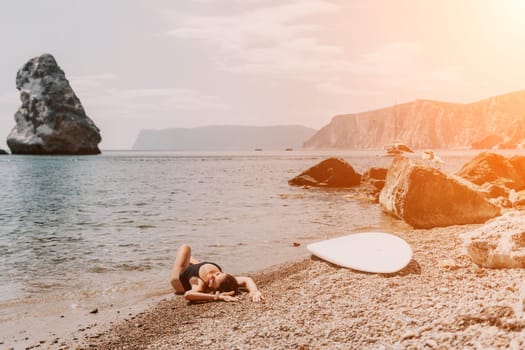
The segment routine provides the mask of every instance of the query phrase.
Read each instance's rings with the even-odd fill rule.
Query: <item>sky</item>
[[[101,150],[130,149],[141,129],[185,128],[212,125],[254,125],[258,126],[298,124],[318,129],[328,124],[333,116],[386,107],[420,98],[467,103],[525,88],[525,0],[251,0],[92,0],[88,1],[46,0],[0,1],[0,148],[8,149],[4,141],[15,124],[14,115],[20,104],[15,84],[16,72],[31,58],[48,52],[55,57],[89,116],[102,131]]]

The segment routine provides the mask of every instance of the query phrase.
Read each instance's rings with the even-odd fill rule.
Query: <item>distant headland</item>
[[[266,150],[289,150],[302,147],[303,142],[312,136],[317,130],[308,127],[297,125],[261,126],[217,125],[193,128],[180,128],[156,130],[141,130],[132,148],[134,150],[166,150],[189,151],[231,151]]]
[[[471,104],[460,104],[426,100],[419,100],[376,110],[359,113],[335,116],[330,122],[304,143],[304,148],[317,149],[325,148],[338,149],[381,149],[395,140],[406,144],[415,149],[451,149],[455,148],[474,149],[524,148],[525,144],[525,90],[485,99]]]

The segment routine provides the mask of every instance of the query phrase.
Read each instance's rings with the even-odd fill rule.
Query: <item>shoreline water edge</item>
[[[5,328],[0,339],[0,349],[30,349],[34,348],[57,349],[171,349],[175,348],[242,349],[382,349],[431,348],[452,349],[502,348],[519,349],[525,347],[525,319],[524,315],[525,273],[522,269],[491,269],[479,267],[470,261],[463,250],[460,236],[480,225],[461,225],[429,229],[414,229],[401,221],[390,218],[385,223],[376,204],[365,204],[361,210],[374,212],[365,218],[375,222],[362,222],[349,232],[336,227],[330,229],[332,237],[361,230],[385,229],[407,241],[415,253],[408,267],[394,274],[368,274],[338,267],[313,257],[306,252],[305,243],[322,237],[326,233],[302,236],[299,248],[291,248],[291,240],[276,241],[281,245],[288,244],[293,252],[287,259],[267,257],[263,266],[250,273],[239,266],[236,272],[249,273],[259,286],[267,300],[262,304],[251,303],[245,292],[237,303],[207,303],[190,305],[180,296],[173,295],[168,287],[168,272],[166,269],[166,283],[136,294],[131,291],[141,285],[128,281],[127,294],[112,294],[101,303],[91,307],[70,305],[62,311],[55,310],[47,316],[26,315],[7,323],[12,329]],[[325,197],[316,197],[316,201],[329,203],[337,197],[337,205],[356,200],[354,196],[339,191]],[[303,201],[304,197],[294,192],[280,195]],[[342,218],[327,216],[327,222],[341,223]],[[221,263],[220,253],[212,257]],[[278,176],[291,177],[289,171]],[[7,306],[16,309],[16,301]],[[301,159],[302,164],[315,160]],[[354,220],[350,213],[346,220]],[[39,331],[39,324],[47,326]],[[42,307],[41,301],[33,306]],[[256,223],[264,224],[262,219]]]

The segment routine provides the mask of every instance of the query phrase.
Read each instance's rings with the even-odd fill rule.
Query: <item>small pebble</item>
[[[412,330],[408,330],[401,336],[401,340],[405,340],[417,337],[417,333],[416,332]]]
[[[438,346],[437,342],[436,341],[432,339],[429,339],[425,341],[425,345],[430,347],[431,348],[437,348]]]

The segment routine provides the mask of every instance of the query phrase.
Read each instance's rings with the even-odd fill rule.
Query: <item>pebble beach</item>
[[[362,190],[344,192],[328,192],[330,201],[336,199],[355,204],[358,212],[346,206],[340,217],[327,216],[327,220],[334,228],[357,221],[358,227],[345,233],[369,231],[388,223],[385,230],[402,238],[412,247],[413,257],[408,265],[397,273],[385,274],[366,273],[336,266],[309,254],[305,247],[311,241],[310,237],[295,240],[283,239],[277,249],[267,249],[263,252],[276,252],[274,257],[267,254],[266,260],[282,262],[247,274],[254,279],[265,298],[264,302],[253,303],[245,291],[236,303],[212,302],[192,304],[169,290],[169,268],[165,268],[167,279],[155,284],[145,303],[133,303],[131,292],[121,298],[129,301],[130,307],[114,304],[102,304],[74,317],[69,314],[49,318],[53,333],[39,332],[28,328],[14,338],[0,338],[0,349],[197,349],[201,348],[216,349],[525,349],[525,271],[521,269],[494,269],[477,266],[465,253],[462,236],[488,224],[458,225],[428,229],[417,229],[384,213],[376,218],[379,209]],[[280,251],[285,247],[296,251],[295,257],[284,260]],[[220,264],[229,257],[218,253],[213,259]],[[523,213],[518,210],[513,215],[520,218]],[[302,192],[298,198],[303,204],[305,200]],[[76,330],[70,333],[66,323]],[[248,262],[257,258],[245,257]],[[36,324],[25,319],[26,324]],[[362,215],[365,210],[370,216]],[[242,265],[249,272],[248,265]]]
[[[59,348],[101,349],[385,349],[523,349],[525,345],[525,320],[523,316],[525,288],[525,271],[518,269],[491,269],[478,267],[463,253],[460,235],[479,226],[463,225],[425,230],[410,230],[394,233],[406,240],[413,247],[414,257],[407,267],[395,274],[372,274],[341,268],[311,256],[270,268],[252,275],[266,299],[263,303],[252,303],[245,292],[237,303],[214,302],[190,305],[182,296],[169,295],[148,309],[90,335],[79,334],[76,340],[61,341],[55,345]]]

